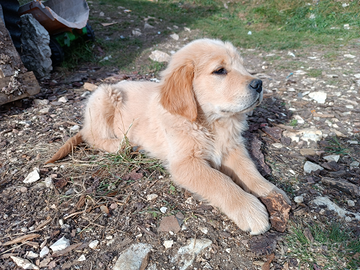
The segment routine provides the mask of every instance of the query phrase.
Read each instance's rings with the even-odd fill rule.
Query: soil
[[[54,164],[43,165],[76,130],[76,125],[81,127],[84,104],[90,92],[82,87],[85,82],[97,84],[122,80],[148,80],[157,78],[157,74],[138,72],[136,64],[133,72],[115,67],[84,63],[75,70],[58,69],[54,71],[50,80],[41,82],[42,91],[39,95],[0,107],[0,144],[2,151],[0,159],[0,269],[20,269],[9,256],[25,258],[43,269],[112,269],[120,253],[135,243],[149,243],[152,247],[147,266],[156,265],[156,269],[178,269],[171,259],[190,238],[211,240],[212,244],[199,255],[188,269],[282,269],[298,269],[300,261],[289,255],[286,239],[290,226],[302,223],[317,223],[326,224],[332,221],[341,222],[359,237],[360,227],[355,215],[349,213],[345,219],[323,206],[318,206],[312,202],[317,196],[325,196],[345,210],[354,213],[360,213],[359,187],[360,183],[359,173],[360,149],[359,139],[360,123],[359,95],[360,79],[355,76],[360,73],[360,47],[359,42],[343,46],[329,57],[329,47],[306,48],[293,51],[278,51],[266,52],[256,49],[239,49],[245,60],[245,66],[263,81],[265,89],[264,101],[249,117],[249,129],[244,135],[248,141],[248,147],[258,165],[260,172],[268,179],[287,192],[293,201],[288,228],[283,234],[272,229],[261,236],[252,236],[239,230],[234,223],[216,209],[199,201],[183,189],[174,186],[169,175],[153,160],[149,160],[135,150],[124,159],[89,148],[85,143],[76,148],[73,154]],[[198,31],[191,32],[179,30],[179,41],[168,37],[146,44],[146,49],[137,59],[137,66],[149,63],[148,56],[152,50],[157,49],[170,53],[200,35]],[[39,253],[44,246],[49,247],[63,236],[70,240],[71,246],[63,252],[51,252],[43,258],[29,256],[29,252]],[[175,215],[181,227],[179,232],[157,231],[163,218]],[[23,183],[24,179],[35,167],[39,170],[40,180],[27,184]],[[303,165],[308,160],[325,168],[305,174]],[[309,96],[311,92],[326,92],[326,103],[319,103]],[[8,245],[7,242],[29,234],[36,234],[32,238]],[[337,163],[323,158],[333,153],[341,155]],[[96,249],[89,248],[88,244],[95,240],[100,241]],[[171,248],[166,249],[163,244],[167,240],[174,240]],[[150,194],[159,195],[154,200],[148,200]],[[77,261],[81,255],[85,255],[85,261]],[[308,132],[313,137],[309,141],[306,136]],[[165,214],[159,210],[163,207],[167,207]],[[298,196],[304,199],[294,201]],[[299,140],[291,139],[298,135]]]

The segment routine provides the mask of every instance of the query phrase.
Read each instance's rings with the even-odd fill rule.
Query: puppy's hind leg
[[[119,150],[123,138],[117,137],[114,130],[116,123],[114,122],[115,114],[121,113],[119,109],[122,104],[123,94],[120,87],[113,85],[101,85],[91,96],[86,106],[84,120],[84,126],[81,132],[83,139],[94,147],[110,152],[115,152]]]

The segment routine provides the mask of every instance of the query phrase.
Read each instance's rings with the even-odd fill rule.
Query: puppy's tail
[[[76,135],[67,140],[65,144],[55,153],[51,159],[45,162],[45,164],[52,163],[64,157],[70,153],[72,151],[73,147],[84,141],[80,132],[79,131]]]

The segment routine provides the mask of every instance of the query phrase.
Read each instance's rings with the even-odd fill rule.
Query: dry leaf
[[[95,91],[93,90],[97,89],[97,85],[91,83],[85,82],[83,86],[85,90],[91,91]]]
[[[67,185],[68,181],[68,179],[63,178],[61,179],[56,181],[54,184],[57,189],[61,189],[65,187]]]
[[[103,205],[101,205],[100,208],[101,211],[106,214],[109,215],[110,212],[107,206]]]

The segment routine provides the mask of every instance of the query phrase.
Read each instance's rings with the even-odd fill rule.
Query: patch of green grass
[[[296,119],[292,119],[289,124],[291,124],[289,125],[294,127],[297,126],[298,122]]]
[[[314,78],[319,77],[322,75],[322,70],[318,69],[310,69],[308,70],[307,71],[307,75],[311,77],[316,77]]]
[[[329,145],[325,147],[325,151],[326,151],[333,154],[343,155],[348,154],[348,149],[342,146],[341,143],[337,137],[332,137],[327,140],[328,144]]]
[[[318,266],[322,269],[357,269],[360,262],[359,257],[353,256],[360,251],[360,240],[355,237],[352,232],[345,228],[343,224],[335,223],[328,224],[296,225],[293,224],[290,229],[290,233],[285,237],[289,248],[288,257],[294,257],[300,260],[300,267],[310,267],[307,269],[315,269],[314,265]]]

